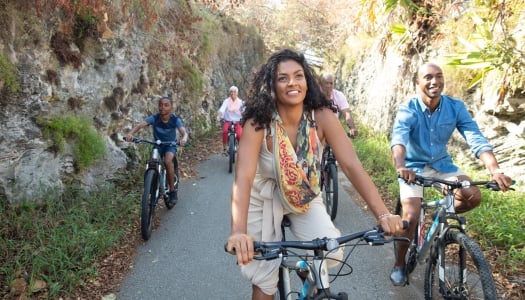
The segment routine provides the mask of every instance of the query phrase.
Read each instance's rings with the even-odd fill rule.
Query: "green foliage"
[[[12,64],[8,59],[6,55],[3,51],[0,51],[0,81],[3,81],[8,90],[13,93],[17,92],[20,88],[19,84],[17,80],[18,75],[18,71],[15,65]]]
[[[488,247],[494,246],[509,250],[506,256],[500,258],[507,267],[511,268],[512,266],[525,264],[525,231],[521,230],[525,227],[525,204],[522,200],[525,194],[518,192],[508,192],[504,194],[482,189],[482,202],[479,207],[469,212],[468,217],[469,226],[473,231],[481,245]]]
[[[496,69],[510,78],[508,84],[511,89],[521,88],[525,82],[525,62],[525,54],[516,47],[515,38],[511,36],[502,39],[493,34],[490,23],[486,19],[479,16],[473,12],[468,14],[475,25],[475,31],[468,38],[458,37],[458,39],[464,48],[452,54],[448,55],[450,65],[462,68],[477,69],[478,73],[472,81],[470,87],[474,86],[482,81],[486,73]]]
[[[64,192],[48,191],[44,194],[47,201],[42,205],[37,205],[27,202],[0,212],[5,226],[0,226],[0,282],[5,283],[0,286],[0,294],[6,293],[7,286],[15,279],[25,278],[29,285],[36,280],[43,280],[48,285],[48,299],[57,299],[62,295],[67,295],[86,280],[95,275],[98,265],[93,263],[102,257],[120,241],[138,214],[138,195],[122,189],[122,184],[104,186],[96,193],[83,192],[80,188],[70,187]],[[25,295],[27,299],[42,299],[34,295]]]
[[[213,125],[208,123],[205,115],[198,115],[193,121],[193,122],[192,126],[197,137],[208,137],[216,133],[218,129],[214,126]]]
[[[44,135],[53,140],[55,145],[60,152],[64,152],[66,143],[71,141],[76,163],[79,169],[81,169],[89,166],[97,159],[101,158],[105,155],[106,149],[105,143],[102,137],[94,129],[90,120],[85,118],[79,118],[71,116],[58,116],[46,121],[40,121],[43,128]]]
[[[189,90],[193,92],[193,93],[197,93],[202,91],[204,84],[204,80],[203,80],[201,71],[188,59],[184,58],[181,65],[182,69],[183,69],[182,74],[187,74],[189,81],[188,79]]]
[[[397,178],[396,171],[393,165],[391,158],[388,135],[384,134],[378,134],[367,128],[361,124],[357,124],[357,128],[359,128],[359,133],[357,137],[352,140],[352,142],[359,158],[365,169],[369,174],[374,182],[379,188],[384,197],[388,199],[396,199],[399,193],[399,189],[396,178]]]

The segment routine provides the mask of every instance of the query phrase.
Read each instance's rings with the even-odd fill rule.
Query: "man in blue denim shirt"
[[[391,142],[391,151],[394,164],[399,176],[400,194],[403,211],[402,220],[409,220],[409,228],[406,233],[406,237],[413,237],[415,232],[423,195],[423,188],[418,185],[412,185],[416,173],[421,175],[451,180],[469,180],[471,179],[454,164],[451,157],[447,151],[447,143],[456,128],[464,138],[475,156],[481,160],[490,173],[493,180],[497,182],[503,191],[507,190],[511,183],[511,178],[503,174],[493,153],[493,148],[480,131],[478,126],[469,113],[462,101],[442,94],[444,83],[443,73],[440,67],[429,62],[420,67],[416,81],[420,90],[420,96],[412,99],[400,106],[394,123]],[[465,212],[479,205],[481,200],[481,192],[477,186],[460,189],[455,196],[455,208],[458,213]],[[397,242],[396,247],[396,261],[390,276],[393,285],[402,286],[407,284],[407,275],[404,269],[406,252],[408,247],[407,243]]]

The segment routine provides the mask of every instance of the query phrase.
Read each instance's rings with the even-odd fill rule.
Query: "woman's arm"
[[[247,218],[250,199],[250,194],[257,167],[261,145],[264,141],[264,130],[260,130],[256,131],[254,125],[252,125],[252,120],[247,120],[243,129],[243,134],[239,142],[234,182],[232,187],[231,200],[231,234],[228,240],[227,250],[230,252],[235,249],[239,265],[243,265],[249,263],[253,258],[253,237],[247,235]]]
[[[332,112],[326,108],[315,112],[315,116],[318,126],[318,131],[320,138],[323,137],[333,150],[340,167],[343,172],[366,202],[378,221],[386,232],[392,233],[400,231],[402,227],[400,216],[392,216],[383,201],[376,186],[375,186],[370,177],[363,167],[352,145],[343,128]]]

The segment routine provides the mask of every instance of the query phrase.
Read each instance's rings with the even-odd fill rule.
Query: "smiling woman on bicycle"
[[[229,89],[229,97],[224,100],[221,106],[218,111],[217,120],[224,120],[222,131],[223,151],[224,155],[227,156],[228,130],[231,122],[235,122],[235,129],[238,141],[239,141],[242,133],[242,127],[239,122],[242,116],[242,112],[244,108],[244,101],[238,97],[238,88],[235,86],[231,86]]]
[[[153,126],[153,135],[155,140],[160,140],[165,142],[177,140],[177,131],[182,137],[179,142],[181,146],[185,145],[188,140],[188,135],[181,118],[172,113],[173,105],[171,98],[165,97],[159,98],[158,105],[159,113],[149,116],[143,121],[130,130],[126,136],[126,141],[131,142],[133,139],[133,134],[143,128],[149,125]],[[161,146],[159,149],[164,158],[164,163],[166,170],[170,192],[169,193],[169,201],[174,205],[177,201],[177,191],[175,190],[174,177],[175,172],[174,168],[173,159],[176,154],[177,149],[173,146]]]
[[[416,173],[426,177],[434,177],[442,179],[463,181],[471,179],[453,163],[451,157],[447,151],[447,144],[456,128],[465,139],[476,158],[480,159],[491,174],[491,178],[498,183],[502,190],[506,191],[511,184],[511,178],[503,174],[492,151],[493,148],[482,134],[462,101],[441,94],[444,88],[444,76],[441,68],[435,64],[428,63],[421,66],[418,72],[416,82],[420,90],[420,96],[413,98],[400,106],[393,127],[391,143],[392,156],[396,170],[399,175],[400,195],[403,213],[403,219],[409,221],[409,228],[404,236],[409,237],[414,236],[418,217],[420,213],[423,190],[422,186],[409,184],[414,181]],[[478,187],[473,186],[460,189],[455,195],[455,208],[457,213],[462,213],[479,206],[481,199],[481,193]],[[405,286],[408,279],[404,266],[408,243],[396,243],[396,261],[390,276],[393,286]]]
[[[265,64],[254,74],[242,119],[244,133],[238,148],[238,157],[231,198],[231,234],[228,239],[226,250],[231,253],[235,251],[243,276],[252,282],[252,299],[272,299],[277,289],[279,259],[268,261],[253,260],[253,240],[277,241],[281,239],[281,221],[286,214],[291,222],[291,231],[299,240],[311,240],[316,238],[341,236],[339,230],[335,227],[326,211],[319,189],[321,142],[329,143],[340,160],[341,169],[363,197],[385,231],[391,233],[399,232],[403,225],[400,217],[390,214],[375,186],[361,164],[343,128],[334,114],[335,109],[321,92],[312,69],[308,65],[303,54],[286,49],[273,54]],[[343,253],[341,249],[331,257],[342,258]]]

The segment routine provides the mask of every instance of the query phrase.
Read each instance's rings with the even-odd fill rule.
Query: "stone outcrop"
[[[191,25],[199,28],[205,21],[212,24],[213,32],[208,32],[208,42],[218,41],[216,45],[197,44],[203,41],[203,36],[181,41],[166,33],[138,26],[132,12],[120,16],[118,21],[106,23],[98,33],[76,41],[63,36],[58,12],[46,16],[32,27],[30,23],[35,21],[36,13],[31,10],[24,12],[7,5],[10,10],[1,24],[8,24],[9,31],[0,34],[0,51],[6,53],[5,58],[18,69],[19,88],[15,93],[9,90],[4,80],[0,79],[0,198],[11,204],[24,198],[37,201],[47,188],[63,188],[67,183],[76,182],[88,189],[94,189],[125,170],[128,158],[122,149],[128,146],[119,137],[149,114],[157,112],[157,100],[162,94],[174,98],[174,112],[182,117],[191,136],[209,129],[215,121],[216,111],[226,96],[230,84],[239,86],[242,98],[253,66],[260,62],[263,52],[260,39],[253,31],[230,20],[220,18],[197,21]],[[92,120],[93,126],[106,143],[106,156],[87,168],[79,169],[69,140],[63,151],[57,151],[52,140],[44,135],[39,119],[48,119],[56,116],[73,116]],[[117,12],[124,13],[118,6],[120,1],[113,1]],[[24,29],[32,28],[31,34],[24,34]],[[144,130],[143,136],[149,136],[149,130]],[[29,21],[23,21],[22,15]]]

